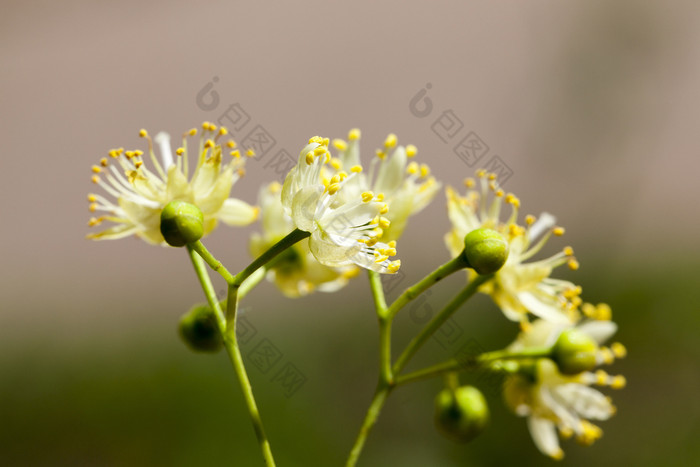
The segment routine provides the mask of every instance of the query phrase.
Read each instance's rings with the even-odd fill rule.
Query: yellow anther
[[[180,147],[175,150],[177,151],[175,151],[178,156],[182,156],[184,153],[185,152],[184,148]]]
[[[391,248],[395,249],[397,244],[396,240],[393,240],[387,243],[387,244],[389,248]]]
[[[323,163],[329,163],[331,159],[331,156],[330,152],[326,152],[325,157],[325,159]]]
[[[419,169],[419,164],[414,161],[410,163],[409,163],[406,170],[408,174],[413,175],[418,173]]]
[[[464,185],[468,188],[473,188],[475,184],[475,182],[473,178],[466,178],[464,181]]]
[[[604,303],[600,303],[596,308],[596,315],[595,319],[599,320],[603,320],[607,321],[612,319],[612,311],[610,306]]]
[[[223,136],[228,134],[229,132],[227,128],[223,126],[222,125],[219,129],[219,135]]]
[[[366,203],[367,202],[371,201],[374,197],[374,194],[370,191],[366,191],[368,192],[363,192],[361,196],[362,197],[362,201]]]
[[[307,165],[312,165],[314,161],[314,155],[312,151],[310,151],[306,154],[305,159],[305,161]]]
[[[391,148],[395,147],[398,141],[396,135],[392,133],[390,133],[387,137],[383,145],[387,148]]]
[[[600,350],[600,355],[603,361],[606,365],[609,365],[613,363],[615,359],[613,352],[608,348],[606,347],[601,347]]]
[[[383,201],[385,196],[384,193],[379,193],[376,195],[376,199],[379,201]]]
[[[334,139],[332,143],[335,148],[340,151],[346,151],[347,149],[347,144],[344,140],[340,139]]]
[[[488,185],[490,190],[494,191],[495,192],[497,187],[495,182],[494,181],[490,181]]]
[[[90,227],[98,225],[105,219],[101,217],[99,218],[97,218],[93,217],[89,219],[88,224]]]
[[[389,209],[387,204],[384,204],[380,210],[379,213],[381,214],[385,214],[387,213]]]
[[[528,215],[525,217],[525,221],[527,225],[532,225],[536,220],[535,216],[531,215]]]
[[[115,158],[119,157],[119,153],[114,149],[113,149],[109,151],[108,154],[110,157]]]
[[[96,184],[99,183],[100,180],[98,176],[97,175],[93,175],[91,178],[92,183]]]
[[[239,158],[241,157],[240,151],[237,149],[235,150],[230,152],[230,154],[232,157]]]
[[[239,176],[239,177],[243,177],[246,173],[245,168],[240,168],[236,171]]]
[[[100,159],[100,164],[102,167],[106,167],[108,166],[108,162],[107,158],[104,157]]]
[[[414,157],[417,153],[417,147],[411,144],[410,144],[405,147],[406,156],[409,157]]]
[[[134,165],[137,169],[141,167],[143,165],[143,161],[139,160],[135,162]]]
[[[565,233],[565,229],[562,227],[555,227],[552,229],[552,233],[556,236],[561,236]]]
[[[278,182],[275,181],[275,182],[270,183],[269,187],[267,188],[271,191],[269,192],[275,193],[279,192],[282,188],[282,185]]]
[[[90,213],[91,212],[95,212],[97,208],[97,204],[95,203],[91,203],[89,206]]]
[[[348,174],[346,172],[342,171],[340,171],[337,175],[339,176],[341,181],[342,181],[348,178]]]
[[[226,146],[229,148],[235,148],[237,144],[236,143],[234,140],[229,140],[226,142]]]
[[[322,145],[324,139],[322,137],[318,136],[314,136],[310,138],[308,142],[310,144],[315,143],[321,145]]]
[[[569,427],[561,427],[559,431],[560,435],[562,439],[568,439],[572,437],[574,433],[573,429]]]
[[[128,150],[124,152],[125,156],[127,159],[131,159],[135,155],[134,151],[130,151]]]
[[[256,155],[254,150],[252,148],[248,148],[246,152],[246,156],[250,158],[250,157],[254,157]]]
[[[373,238],[375,237],[371,238],[370,238],[365,242],[368,247],[372,247],[373,246],[378,242],[378,238]]]
[[[610,386],[613,389],[621,389],[625,387],[626,385],[626,379],[625,377],[621,375],[613,376]]]
[[[322,143],[323,146],[328,147],[330,143],[330,139],[328,138],[323,138]]]
[[[351,129],[348,135],[348,139],[352,141],[360,139],[361,135],[361,131],[359,129],[355,128],[356,129]]]
[[[567,256],[572,256],[574,255],[574,251],[572,247],[571,246],[567,246],[563,249],[563,253]]]
[[[336,170],[340,170],[342,168],[342,164],[340,160],[340,159],[332,157],[330,161],[330,165]]]
[[[209,123],[208,130],[214,132],[218,129],[217,128],[215,124]]]
[[[384,255],[380,255],[374,260],[376,264],[377,263],[381,263],[387,260],[388,260],[388,256]]]
[[[363,169],[362,166],[358,165],[356,165],[350,168],[350,170],[351,172],[356,173],[361,173]]]
[[[92,172],[98,174],[102,172],[102,170],[99,166],[93,165],[92,168]]]
[[[383,151],[379,149],[376,149],[376,156],[380,159],[385,159],[387,154]]]
[[[373,232],[377,239],[381,239],[384,233],[384,230],[380,227],[375,227],[377,228],[373,229]]]
[[[197,132],[197,129],[195,128],[193,128],[189,130],[188,134],[191,136],[195,136]]]
[[[604,370],[600,369],[594,373],[594,375],[596,379],[595,384],[600,385],[598,386],[603,386],[607,385],[610,378],[608,374],[604,371]]]
[[[505,193],[502,189],[499,189],[495,191],[494,195],[499,198],[504,197]]]
[[[390,263],[387,267],[389,273],[397,273],[400,268],[401,264],[401,260],[395,260]]]
[[[147,131],[145,129],[141,129],[139,132],[139,137],[144,138],[146,138],[148,135]]]
[[[332,184],[336,184],[340,182],[341,178],[339,174],[335,174],[330,180],[331,185]]]
[[[380,251],[383,255],[385,255],[389,257],[391,256],[395,256],[397,252],[395,248],[387,248]]]
[[[576,259],[572,258],[567,262],[568,268],[574,271],[578,270],[580,268],[580,264]]]
[[[209,139],[205,141],[204,148],[211,148],[215,146],[215,144],[213,140]]]
[[[379,221],[379,226],[383,228],[384,229],[388,229],[391,223],[390,220],[384,217],[381,217]]]
[[[206,131],[207,129],[208,131],[209,127],[210,123],[208,121],[204,121],[202,124],[202,129]]]
[[[339,183],[331,183],[328,188],[328,191],[330,195],[333,195],[338,192],[341,186]]]
[[[618,342],[614,342],[610,347],[613,353],[616,358],[625,358],[627,354],[627,350],[624,345]]]
[[[327,150],[325,147],[321,146],[314,148],[313,152],[315,156],[325,155],[325,154]]]
[[[425,164],[421,164],[420,169],[421,177],[426,177],[430,174],[430,170],[428,166]]]
[[[88,198],[87,196],[88,201],[92,203],[92,202],[96,202],[97,198],[98,197],[94,194],[88,194]]]
[[[133,151],[133,155],[136,157],[139,157],[143,155],[144,154],[143,151],[137,149]]]

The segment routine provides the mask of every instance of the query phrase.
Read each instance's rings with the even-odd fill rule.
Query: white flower
[[[563,455],[557,433],[564,439],[574,435],[581,444],[589,445],[602,436],[602,430],[588,420],[606,420],[616,412],[609,397],[589,386],[593,384],[615,388],[624,388],[625,382],[624,376],[610,376],[605,371],[585,372],[574,375],[564,375],[559,371],[555,362],[549,359],[543,358],[537,361],[531,375],[516,374],[509,376],[504,383],[504,396],[509,407],[519,416],[528,417],[528,427],[534,442],[541,452],[555,459],[561,459]],[[543,320],[536,320],[528,331],[522,333],[508,349],[515,352],[527,348],[552,346],[563,330],[573,327],[559,325]],[[585,321],[576,326],[577,330],[583,332],[600,344],[609,338],[616,330],[616,325],[610,321]],[[600,347],[599,352],[599,363],[611,363],[615,356],[623,357],[626,351],[621,344],[615,343],[610,348]]]
[[[373,160],[367,174],[360,172],[345,184],[346,195],[356,196],[364,192],[382,194],[384,201],[388,206],[388,211],[385,216],[390,222],[390,226],[383,231],[382,241],[398,240],[406,225],[408,218],[424,209],[431,201],[441,186],[431,175],[427,165],[407,161],[416,155],[417,149],[414,145],[397,146],[397,136],[391,133],[386,139],[383,148],[376,151],[377,158]],[[330,160],[331,166],[338,170],[347,170],[361,165],[359,151],[360,130],[354,129],[349,132],[347,142],[336,138],[332,144],[338,151],[338,157]]]
[[[309,248],[318,261],[326,266],[341,267],[353,264],[382,273],[396,273],[400,266],[400,261],[390,261],[389,257],[396,254],[395,242],[383,243],[377,242],[390,221],[383,217],[389,207],[382,201],[383,197],[371,193],[351,194],[346,195],[344,188],[362,169],[361,165],[350,168],[351,175],[342,170],[328,179],[323,174],[328,170],[325,165],[332,159],[328,149],[329,140],[314,136],[300,154],[298,163],[286,177],[281,196],[283,207],[297,228],[310,233]]]
[[[109,151],[109,158],[102,158],[99,166],[93,166],[92,181],[116,199],[116,203],[99,194],[88,194],[91,212],[101,211],[106,214],[90,219],[89,226],[96,226],[105,221],[114,222],[114,226],[100,232],[88,235],[90,239],[117,239],[135,234],[149,243],[166,245],[160,231],[160,212],[170,201],[179,200],[196,205],[204,214],[204,235],[212,231],[220,220],[227,224],[239,226],[251,224],[257,217],[258,209],[240,200],[228,197],[232,187],[243,173],[243,161],[238,150],[231,151],[229,156],[223,156],[219,138],[227,134],[225,127],[218,128],[205,121],[197,152],[198,160],[193,176],[188,181],[188,161],[187,136],[196,134],[195,128],[184,134],[182,147],[176,150],[175,161],[170,146],[170,136],[162,131],[154,138],[159,147],[162,163],[158,162],[153,150],[153,141],[144,129],[139,134],[148,141],[148,152],[154,166],[155,173],[146,167],[140,150],[126,151],[122,148]],[[225,144],[232,149],[236,146],[232,140]],[[230,163],[223,163],[223,157],[231,157]]]
[[[446,244],[454,257],[460,254],[464,247],[464,236],[477,228],[488,228],[496,230],[504,236],[509,244],[509,255],[506,263],[493,278],[481,287],[480,291],[490,295],[508,319],[526,324],[528,311],[541,318],[560,323],[569,323],[574,321],[577,315],[576,308],[580,303],[580,288],[568,281],[551,278],[552,269],[567,263],[571,269],[578,269],[578,263],[573,256],[573,249],[569,247],[551,257],[537,261],[525,263],[540,251],[552,234],[558,236],[564,234],[564,229],[555,225],[555,217],[545,212],[538,219],[530,215],[525,218],[526,227],[517,224],[520,200],[512,194],[506,194],[498,187],[495,175],[481,170],[477,174],[481,185],[479,190],[473,189],[475,180],[469,179],[465,183],[470,190],[462,198],[451,187],[447,187],[448,212],[453,228],[445,237]],[[500,221],[501,209],[504,203],[511,206],[511,213],[506,221]]]
[[[311,253],[307,242],[298,242],[274,259],[268,266],[269,270],[267,276],[286,296],[294,298],[308,294],[316,290],[327,292],[333,292],[345,286],[351,278],[358,274],[359,270],[355,265],[333,268],[319,263]],[[294,229],[294,225],[281,204],[281,185],[275,181],[260,189],[259,201],[261,212],[262,234],[254,233],[251,238],[250,246],[251,254],[255,257],[259,256]]]

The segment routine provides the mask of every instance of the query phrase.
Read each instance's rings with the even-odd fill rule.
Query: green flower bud
[[[220,350],[222,346],[222,339],[218,329],[214,313],[208,305],[197,305],[181,317],[179,325],[179,334],[185,343],[191,350],[201,352],[216,352]]]
[[[574,328],[570,328],[562,332],[554,345],[552,353],[552,358],[556,363],[561,373],[569,375],[577,374],[594,369],[597,365],[597,361],[598,345],[594,339],[587,334]]]
[[[489,410],[484,396],[477,388],[470,386],[462,386],[453,391],[449,389],[442,390],[435,399],[435,422],[439,431],[448,438],[454,441],[464,443],[469,442],[481,433],[487,425],[489,420]]]
[[[181,247],[189,243],[197,242],[203,235],[203,215],[199,208],[192,204],[182,201],[175,200],[167,204],[161,213],[160,231],[168,244],[175,247]]]
[[[497,232],[493,230],[484,228],[480,228],[472,231],[466,235],[464,240],[465,246],[463,254],[467,261],[470,267],[480,274],[489,274],[498,271],[505,263],[508,257],[508,245],[505,239]]]

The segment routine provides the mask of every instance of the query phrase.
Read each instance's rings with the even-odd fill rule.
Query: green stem
[[[245,399],[246,404],[263,457],[268,467],[274,467],[275,463],[271,450],[253,394],[238,345],[235,333],[235,321],[233,331],[227,332],[227,324],[216,295],[215,291],[205,267],[201,253],[193,243],[188,246],[188,251],[195,270],[210,307],[214,310],[221,335],[228,354],[233,366]],[[210,266],[213,264],[207,261]]]
[[[201,241],[197,241],[187,246],[197,252],[201,257],[213,270],[221,275],[224,279],[229,284],[233,281],[234,277],[223,265],[220,261],[216,260],[212,254],[208,251]]]
[[[412,300],[419,296],[423,292],[444,278],[455,272],[465,268],[467,266],[462,254],[440,266],[420,281],[407,289],[390,305],[387,311],[387,315],[393,319],[397,312]]]
[[[226,319],[228,326],[235,329],[235,325],[239,295],[239,290],[246,279],[255,273],[278,255],[294,244],[303,239],[308,237],[311,233],[296,229],[276,243],[265,252],[246,267],[245,269],[234,276],[231,281],[227,281],[229,285],[228,289],[227,302]]]
[[[463,359],[453,358],[446,361],[429,367],[396,377],[395,384],[398,386],[412,382],[431,378],[443,374],[448,374],[452,372],[485,367],[483,368],[490,369],[489,365],[495,361],[540,358],[550,357],[551,353],[551,347],[537,347],[539,348],[522,349],[516,352],[505,350],[494,351],[482,354],[472,359]]]
[[[391,330],[392,320],[386,315],[387,307],[379,273],[368,269],[368,275],[373,296],[377,315],[379,323],[379,336],[380,344],[379,348],[380,360],[380,380],[386,384],[391,384],[393,377],[391,370]]]
[[[233,279],[232,283],[238,287],[240,287],[244,280],[285,250],[301,240],[310,236],[311,233],[297,229],[296,229],[290,233],[271,247],[264,253],[247,266],[244,270],[237,274]]]
[[[374,395],[357,438],[351,450],[350,454],[346,463],[346,467],[354,467],[358,460],[364,446],[364,444],[371,429],[375,424],[382,408],[393,387],[380,384],[377,388]]]
[[[399,374],[410,359],[422,346],[452,315],[463,303],[476,293],[479,286],[493,277],[493,274],[488,274],[478,276],[473,280],[438,313],[414,339],[410,342],[393,367],[393,374]]]

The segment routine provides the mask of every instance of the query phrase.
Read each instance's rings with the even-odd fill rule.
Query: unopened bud
[[[554,345],[552,353],[552,358],[556,363],[561,373],[571,375],[594,369],[597,364],[598,345],[594,339],[587,334],[574,328],[570,328],[562,332]]]
[[[488,424],[489,418],[488,406],[482,393],[476,388],[472,386],[462,386],[455,390],[445,389],[438,394],[435,400],[435,422],[438,429],[445,436],[457,442],[465,443],[470,441],[480,434]]]
[[[179,332],[181,337],[190,349],[200,352],[216,352],[220,350],[222,346],[222,339],[218,329],[214,313],[210,307],[206,305],[197,305],[181,317],[179,325]]]
[[[200,209],[195,205],[182,201],[175,200],[167,204],[161,213],[160,231],[166,241],[170,246],[181,247],[199,240],[203,235],[203,215]]]
[[[464,240],[465,246],[463,254],[470,267],[480,274],[489,274],[498,271],[505,263],[508,257],[508,244],[502,235],[491,229],[481,228],[472,231],[465,236]]]

